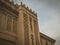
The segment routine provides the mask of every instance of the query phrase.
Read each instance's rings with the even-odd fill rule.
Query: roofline
[[[48,40],[53,42],[54,44],[56,41],[56,40],[40,32],[40,37],[42,37]]]
[[[33,14],[37,17],[37,13],[30,8],[24,4],[22,3],[24,2],[20,2],[19,8],[21,6],[25,9],[29,11],[29,12]]]

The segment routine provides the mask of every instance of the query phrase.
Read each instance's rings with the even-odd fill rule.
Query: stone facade
[[[3,45],[40,45],[41,44],[40,41],[40,35],[39,31],[38,24],[37,14],[33,11],[31,10],[33,9],[29,9],[29,8],[24,5],[26,4],[22,4],[22,1],[20,5],[14,4],[14,2],[12,2],[9,0],[0,0],[0,44]]]

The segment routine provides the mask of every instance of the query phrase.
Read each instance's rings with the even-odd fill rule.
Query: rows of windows
[[[17,29],[17,18],[10,15],[8,15],[0,14],[0,31],[5,31],[12,32],[16,33]]]
[[[29,45],[29,32],[28,32],[28,16],[25,13],[23,17],[24,18],[24,38],[25,38],[25,45]],[[29,16],[30,28],[32,33],[34,33],[32,32],[34,30],[32,29],[32,23],[34,23],[35,37],[36,38],[36,45],[40,45],[38,44],[38,39],[37,39],[38,35],[36,34],[36,29],[38,28],[36,27],[37,26],[37,24],[35,20],[32,20],[32,17],[31,16]],[[32,45],[34,45],[34,38],[33,35],[31,34],[31,43],[32,43]],[[33,22],[32,22],[33,21]]]
[[[24,35],[25,41],[25,45],[29,45],[29,37],[28,26],[28,17],[25,13],[24,16]]]

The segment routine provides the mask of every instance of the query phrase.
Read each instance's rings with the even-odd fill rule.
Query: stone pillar
[[[17,25],[17,41],[18,45],[24,45],[24,27],[23,16],[23,11],[21,9],[20,11],[21,7],[19,7],[19,12]]]
[[[34,27],[35,35],[36,45],[40,45],[40,37],[38,25],[38,20],[36,19],[34,19]]]

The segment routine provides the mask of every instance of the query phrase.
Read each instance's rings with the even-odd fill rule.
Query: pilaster
[[[23,11],[19,9],[18,21],[17,26],[17,39],[18,45],[24,45],[24,27],[23,16]]]

